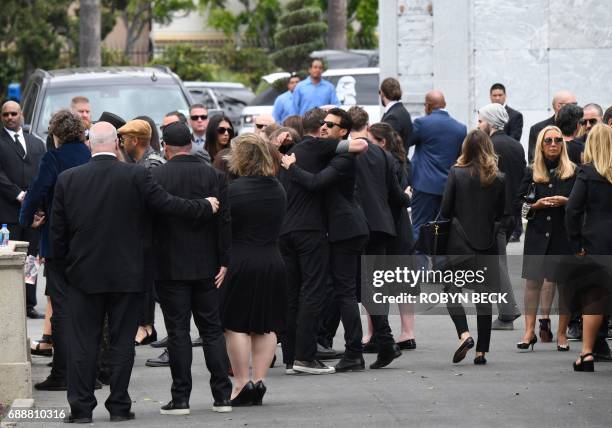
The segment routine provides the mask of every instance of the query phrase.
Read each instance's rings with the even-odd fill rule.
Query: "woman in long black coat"
[[[611,314],[612,276],[612,202],[612,128],[599,124],[592,128],[587,139],[584,155],[584,164],[579,169],[574,187],[567,202],[565,219],[568,236],[575,255],[567,282],[567,290],[572,292],[574,298],[569,300],[569,304],[579,304],[583,317],[583,336],[582,351],[579,359],[574,364],[574,371],[594,371],[593,349],[598,330],[603,320],[603,314]]]
[[[441,215],[452,222],[447,248],[448,259],[444,265],[447,271],[455,272],[455,282],[446,286],[449,293],[461,293],[461,288],[471,288],[480,293],[489,294],[493,292],[499,281],[497,237],[500,220],[504,214],[505,204],[505,186],[503,176],[498,170],[497,161],[490,138],[487,134],[479,130],[472,130],[466,137],[463,143],[461,154],[456,164],[451,168],[441,203]],[[492,303],[476,303],[478,339],[474,364],[486,364],[485,353],[489,351],[492,319]],[[470,334],[464,309],[460,302],[446,304],[455,325],[460,344],[453,357],[453,362],[457,363],[464,359],[468,350],[474,346],[474,341]],[[460,280],[459,274],[463,275],[467,271],[478,273],[483,280],[474,279],[471,284]]]
[[[270,364],[274,357],[277,343],[277,336],[285,327],[286,301],[286,269],[277,244],[286,209],[286,195],[282,186],[275,177],[278,169],[278,162],[274,147],[255,134],[245,134],[233,140],[228,169],[238,176],[228,186],[229,201],[232,221],[232,246],[231,259],[226,279],[222,285],[223,298],[221,316],[227,342],[228,354],[234,374],[233,406],[261,404],[266,389],[264,382]],[[248,372],[250,363],[252,367],[252,375]]]
[[[541,131],[537,138],[533,165],[527,167],[514,205],[518,213],[525,206],[528,222],[525,237],[522,278],[526,279],[524,299],[525,313],[525,331],[521,342],[517,344],[518,349],[525,350],[534,345],[537,341],[535,330],[536,318],[544,281],[560,284],[564,281],[562,269],[563,256],[571,254],[570,244],[565,231],[565,204],[575,182],[575,166],[570,160],[560,130],[554,126],[548,126]],[[557,332],[557,348],[560,352],[569,350],[566,332],[569,321],[569,316],[564,309],[563,293],[559,293],[560,303],[559,325]],[[541,308],[543,317],[540,321],[540,336],[550,332],[550,306]]]

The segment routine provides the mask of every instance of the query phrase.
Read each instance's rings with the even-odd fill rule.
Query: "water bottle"
[[[7,227],[7,224],[2,224],[2,228],[0,230],[0,247],[4,247],[8,246],[9,238],[10,233]]]

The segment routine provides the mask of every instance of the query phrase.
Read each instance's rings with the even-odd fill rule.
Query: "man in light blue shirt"
[[[303,115],[308,111],[314,108],[329,105],[340,105],[334,85],[326,80],[322,79],[323,68],[323,60],[314,58],[311,62],[309,70],[309,77],[298,84],[293,93],[293,105],[294,109],[293,114]]]
[[[277,97],[274,103],[272,116],[273,116],[276,123],[282,124],[285,119],[289,116],[293,114],[293,92],[296,86],[300,81],[299,76],[294,75],[289,78],[287,85],[288,90]]]

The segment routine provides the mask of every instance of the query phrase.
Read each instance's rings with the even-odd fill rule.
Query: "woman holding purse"
[[[491,293],[499,282],[498,263],[497,235],[499,227],[499,222],[504,214],[505,202],[505,187],[503,174],[498,171],[497,160],[489,135],[479,130],[472,130],[466,137],[463,143],[461,155],[450,171],[441,204],[441,216],[452,221],[446,250],[447,258],[444,269],[456,272],[455,281],[446,287],[448,293],[461,293],[461,288],[473,288],[482,293]],[[485,353],[489,351],[492,319],[492,303],[476,303],[478,339],[474,364],[479,365],[486,364]],[[469,332],[465,311],[460,302],[446,304],[455,325],[460,344],[453,357],[454,364],[462,361],[475,343]],[[468,271],[484,271],[484,281],[479,285],[460,282],[458,273]]]
[[[537,341],[535,330],[536,318],[544,281],[558,284],[563,281],[561,269],[562,256],[571,254],[570,244],[564,227],[566,203],[574,184],[576,166],[570,161],[561,131],[555,126],[548,126],[539,133],[534,153],[534,162],[526,169],[515,204],[516,209],[520,209],[523,215],[528,221],[525,237],[522,278],[526,280],[524,297],[525,315],[525,330],[522,340],[516,345],[519,350],[532,349]],[[570,315],[565,313],[563,293],[559,292],[560,304],[559,324],[557,332],[557,351],[569,351],[569,346],[566,333]],[[541,308],[545,319],[540,319],[541,338],[543,332],[550,331],[550,306]]]

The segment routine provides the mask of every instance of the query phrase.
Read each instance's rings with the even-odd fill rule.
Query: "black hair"
[[[180,122],[184,124],[187,124],[187,120],[186,116],[182,113],[178,111],[171,111],[165,115],[165,117],[176,116],[178,117]]]
[[[305,113],[302,121],[303,127],[303,131],[304,135],[305,135],[317,132],[321,126],[320,122],[324,119],[326,115],[325,111],[317,107],[310,110]]]
[[[216,114],[210,118],[206,129],[205,148],[210,155],[213,161],[217,153],[224,148],[219,145],[218,140],[218,134],[217,130],[221,122],[226,121],[229,125],[232,130],[232,133],[230,133],[230,141],[234,135],[234,127],[231,121],[228,117],[223,114]]]
[[[504,85],[500,83],[495,83],[491,86],[490,90],[490,94],[493,90],[502,90],[506,95],[506,89]]]
[[[612,121],[612,106],[610,107],[608,107],[604,114],[603,119],[604,124],[608,124],[611,119]]]
[[[336,107],[328,110],[327,114],[335,116],[340,117],[341,120],[339,126],[344,129],[350,132],[352,128],[353,123],[351,117],[348,112],[340,108]]]
[[[558,112],[556,117],[555,124],[561,131],[564,136],[572,136],[576,133],[578,124],[583,116],[583,108],[574,104],[566,104]]]
[[[155,151],[159,153],[161,148],[160,145],[160,140],[158,131],[157,126],[154,120],[148,116],[144,115],[142,116],[138,116],[133,119],[137,119],[146,121],[150,125],[151,129],[151,134],[150,145]]]

